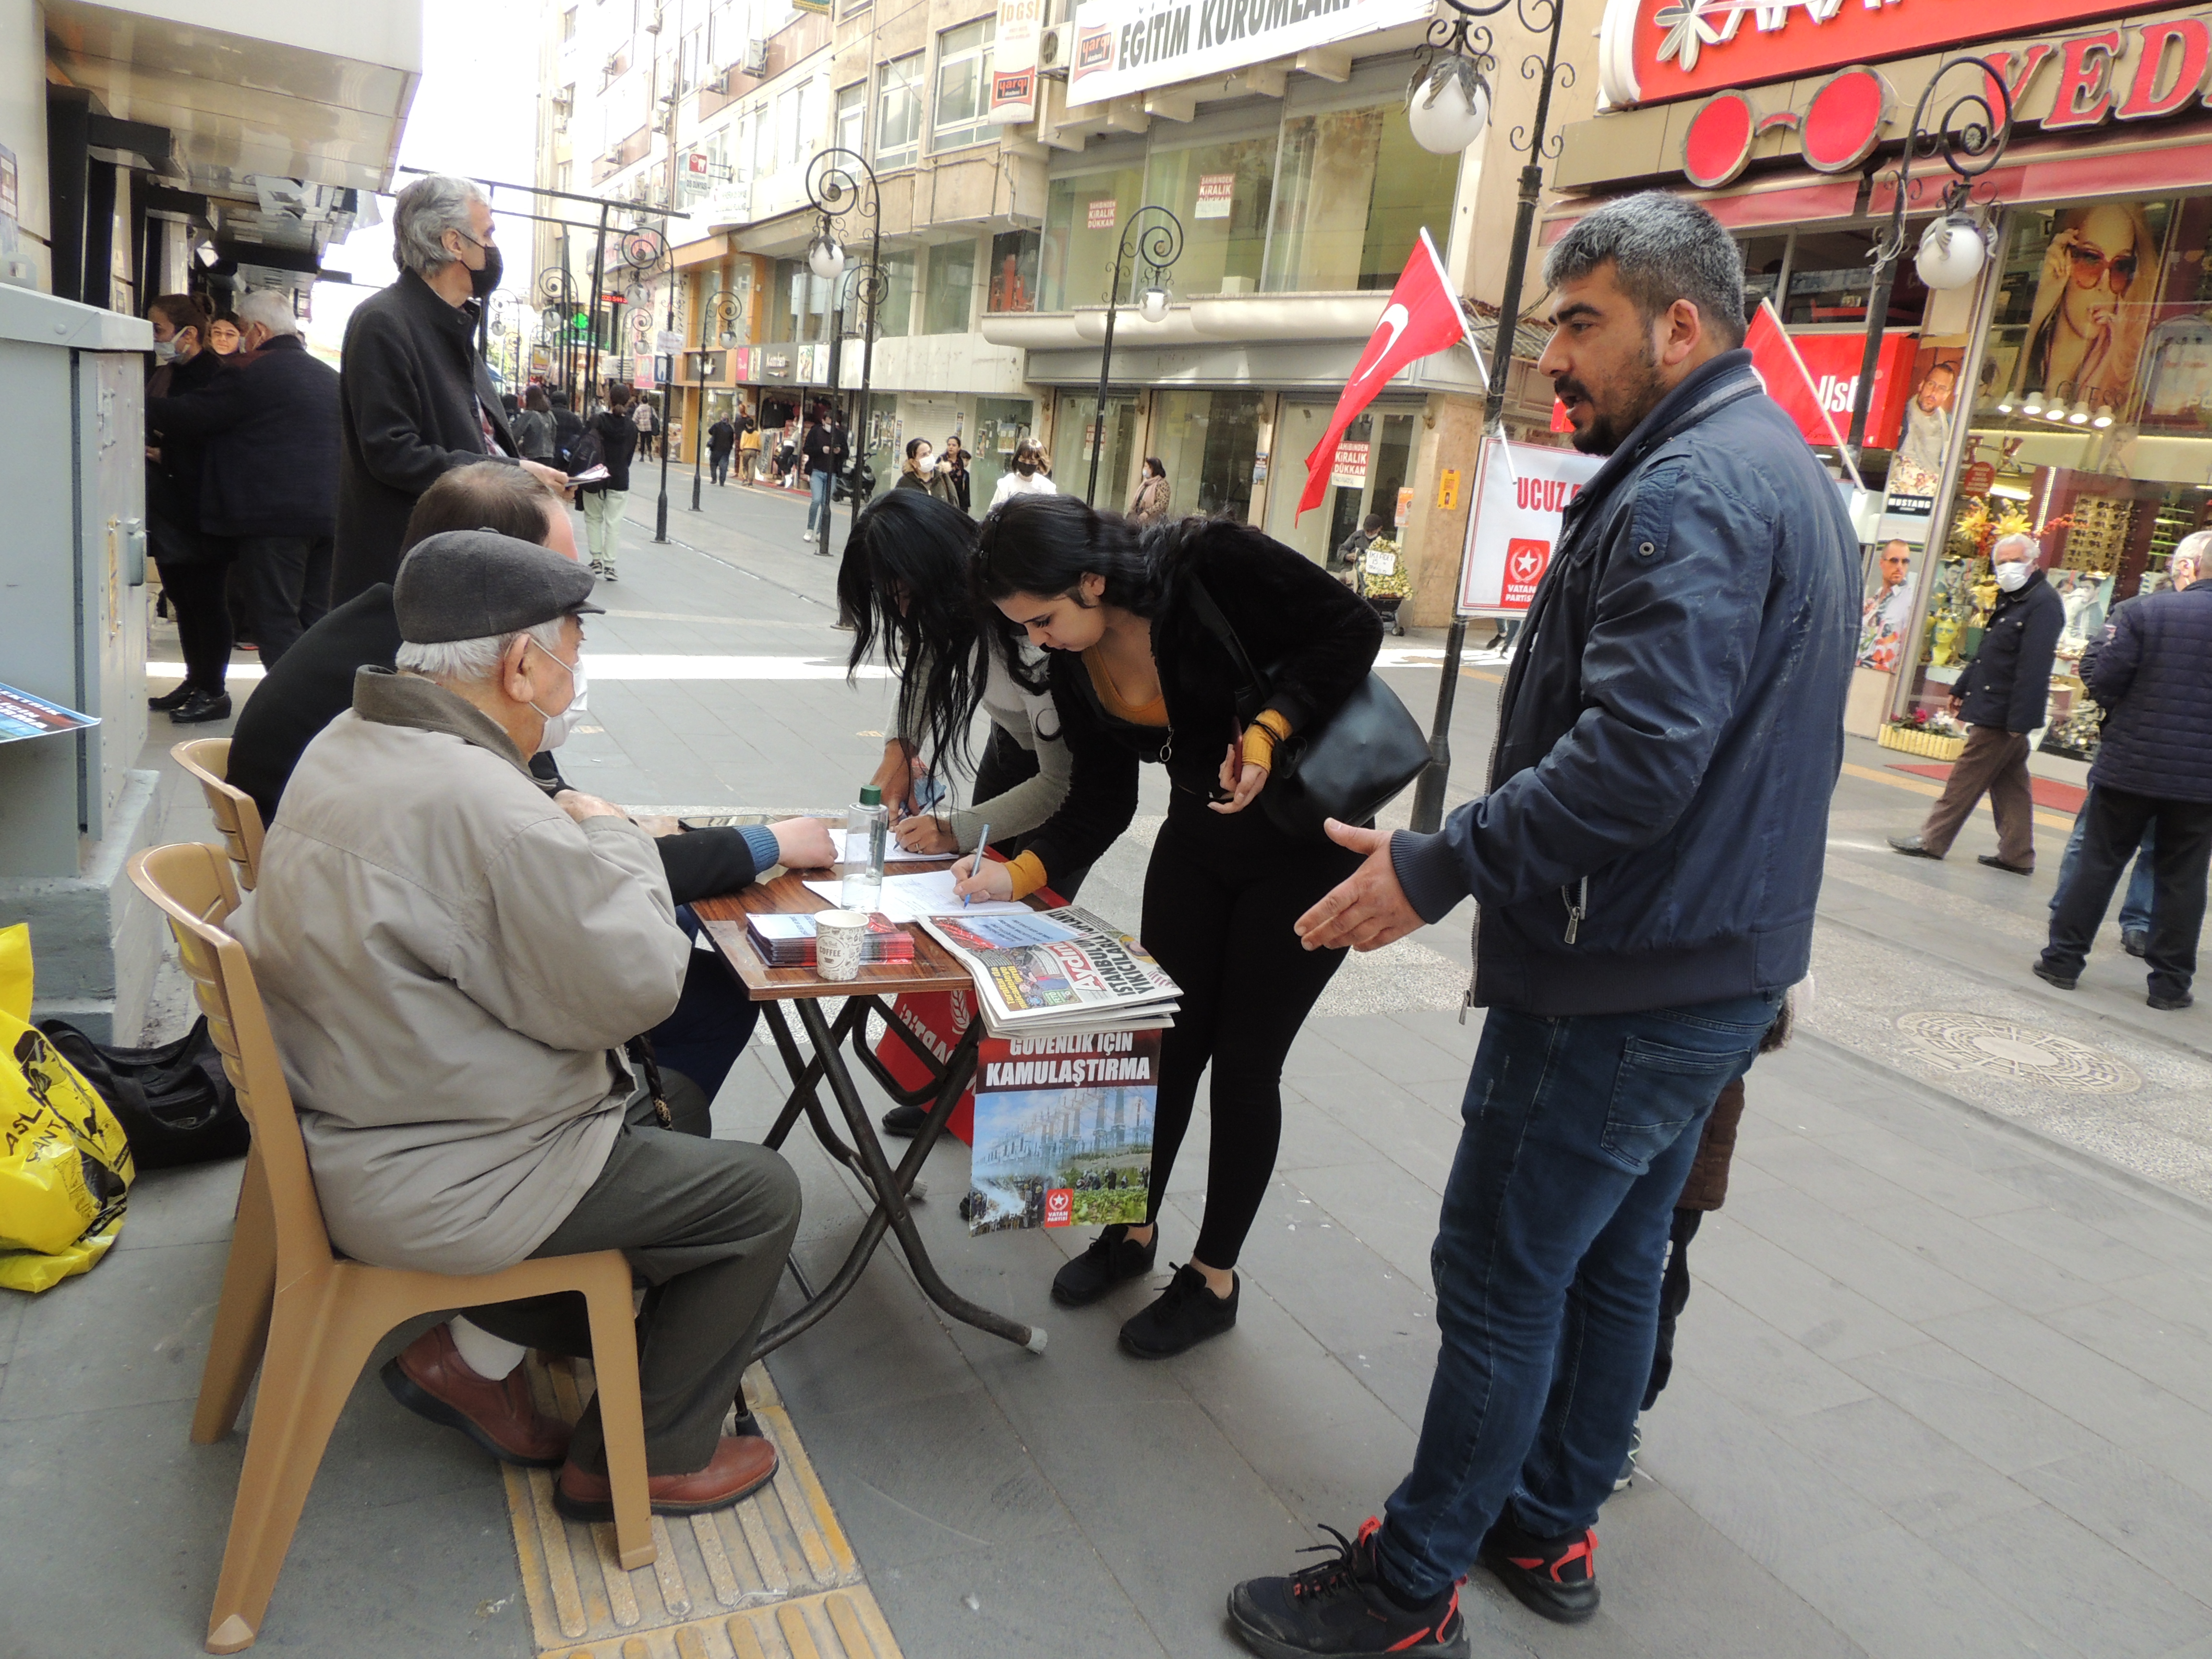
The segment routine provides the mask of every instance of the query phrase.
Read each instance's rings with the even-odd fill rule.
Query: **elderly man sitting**
[[[638,1328],[646,1444],[653,1509],[678,1515],[732,1504],[774,1474],[775,1449],[757,1434],[720,1435],[798,1222],[799,1184],[781,1157],[759,1146],[667,1132],[675,1119],[704,1125],[704,1099],[679,1073],[633,1073],[623,1048],[676,1006],[690,950],[651,838],[612,805],[570,789],[548,799],[526,767],[571,700],[592,577],[556,552],[488,531],[434,535],[407,556],[392,596],[402,640],[395,670],[362,668],[353,703],[306,748],[265,844],[258,883],[235,920],[265,994],[332,1242],[349,1255],[375,1264],[458,1274],[495,1270],[528,1257],[621,1248],[647,1288]],[[596,1402],[568,1437],[535,1410],[518,1368],[526,1345],[587,1352],[577,1297],[481,1308],[431,1330],[386,1366],[386,1384],[412,1410],[463,1430],[506,1462],[561,1468],[555,1500],[574,1519],[612,1516]]]

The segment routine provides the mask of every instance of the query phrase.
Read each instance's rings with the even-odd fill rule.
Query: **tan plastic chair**
[[[257,1369],[262,1378],[205,1646],[210,1653],[232,1654],[253,1644],[331,1430],[375,1345],[397,1325],[425,1313],[573,1291],[586,1297],[614,1504],[617,1555],[625,1570],[650,1565],[655,1557],[647,1492],[629,1267],[619,1250],[530,1260],[495,1273],[452,1276],[373,1267],[335,1255],[327,1236],[290,1097],[251,966],[240,943],[218,926],[240,902],[230,869],[213,845],[190,842],[148,850],[131,860],[131,879],[169,916],[184,962],[253,1133],[234,1238],[191,1437],[207,1444],[230,1432]]]
[[[170,754],[179,765],[199,781],[229,857],[238,869],[238,886],[250,891],[255,887],[265,828],[253,798],[226,781],[231,738],[189,739],[173,745]]]

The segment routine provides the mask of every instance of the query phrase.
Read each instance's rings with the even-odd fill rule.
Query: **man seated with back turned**
[[[328,614],[273,665],[238,718],[228,764],[228,781],[255,799],[265,823],[275,823],[294,768],[311,740],[352,703],[356,669],[362,665],[392,666],[401,640],[390,583],[378,583]],[[545,545],[573,562],[577,556],[569,517],[558,494],[519,468],[483,462],[444,473],[419,499],[404,532],[407,550],[442,532],[481,528]],[[684,930],[696,938],[700,927],[688,906],[699,898],[735,891],[777,863],[805,868],[829,864],[836,856],[827,828],[817,819],[791,819],[771,827],[718,828],[659,837],[654,842]],[[702,950],[690,964],[677,1011],[649,1034],[662,1060],[691,1078],[711,1101],[751,1035],[759,1011],[716,955]],[[545,790],[565,788],[550,752],[586,710],[581,684],[563,720],[552,724],[531,769]]]
[[[762,1146],[704,1138],[705,1099],[683,1075],[626,1063],[623,1045],[674,1010],[692,952],[650,836],[611,805],[569,789],[548,799],[525,762],[574,701],[592,575],[569,558],[495,532],[458,531],[428,538],[404,558],[392,596],[402,639],[395,668],[361,668],[352,705],[306,747],[234,926],[263,988],[332,1243],[373,1265],[459,1274],[495,1271],[529,1257],[622,1249],[647,1290],[637,1329],[647,1459],[654,1510],[690,1514],[733,1504],[774,1474],[775,1449],[758,1434],[721,1435],[799,1217],[799,1183],[784,1160]],[[427,1333],[385,1368],[387,1387],[414,1411],[465,1431],[506,1462],[560,1468],[555,1501],[571,1519],[612,1518],[597,1401],[568,1435],[536,1411],[518,1370],[526,1346],[587,1352],[580,1297],[563,1295],[477,1309]]]

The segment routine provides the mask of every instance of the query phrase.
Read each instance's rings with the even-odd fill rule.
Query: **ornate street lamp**
[[[702,511],[702,475],[706,441],[705,404],[706,388],[704,370],[708,349],[728,349],[735,343],[735,329],[743,312],[743,297],[732,290],[723,289],[708,296],[702,307],[701,349],[693,358],[697,367],[697,390],[695,410],[695,475],[690,511]],[[711,331],[714,347],[708,347],[708,337]]]
[[[1916,258],[1916,270],[1931,290],[1955,289],[1973,282],[1988,258],[1990,231],[1969,210],[1973,184],[1999,161],[2008,141],[2012,118],[2011,93],[1981,58],[1957,55],[1944,60],[1923,89],[1895,171],[1890,223],[1869,252],[1875,270],[1867,313],[1866,337],[1846,445],[1855,465],[1863,451],[1875,377],[1898,263],[1906,245],[1905,221],[1916,159],[1939,156],[1953,176],[1943,192],[1942,213],[1925,228]],[[1927,118],[1939,83],[1954,70],[1971,70],[1970,89],[1958,93],[1931,130]],[[2050,418],[2065,422],[2069,412],[2061,400]]]
[[[1164,279],[1182,250],[1183,230],[1179,218],[1164,207],[1146,205],[1133,214],[1117,247],[1115,261],[1105,295],[1106,317],[1100,376],[1094,413],[1094,438],[1085,503],[1095,504],[1100,465],[1107,440],[1107,402],[1110,365],[1125,264],[1130,266],[1133,284],[1148,271],[1150,279],[1133,298],[1140,316],[1149,323],[1159,323],[1167,316],[1170,298]]]
[[[1520,75],[1537,86],[1537,102],[1531,126],[1513,128],[1508,142],[1528,158],[1520,172],[1516,220],[1489,368],[1483,423],[1485,438],[1501,429],[1524,278],[1541,187],[1543,161],[1557,155],[1560,140],[1547,137],[1551,97],[1576,82],[1574,66],[1559,59],[1564,0],[1498,0],[1482,6],[1443,0],[1451,15],[1434,20],[1408,94],[1408,119],[1417,142],[1435,154],[1458,154],[1478,140],[1487,123],[1492,100],[1486,73],[1498,68],[1491,31],[1481,21],[1512,9],[1522,29],[1545,39],[1545,51],[1523,57]],[[1449,736],[1464,647],[1466,624],[1455,603],[1430,742],[1431,761],[1418,780],[1410,819],[1414,831],[1433,834],[1440,826],[1451,759]]]
[[[839,224],[855,213],[870,227],[870,252],[863,271],[874,271],[874,277],[862,276],[858,285],[859,297],[866,308],[862,327],[863,375],[856,416],[849,430],[854,442],[866,443],[876,307],[882,298],[879,198],[876,178],[865,158],[852,149],[835,147],[817,152],[809,165],[806,175],[807,198],[818,215],[817,231],[806,251],[807,264],[815,276],[833,283],[843,277],[848,263],[843,239],[838,234]],[[848,455],[848,497],[855,517],[861,505],[854,472],[860,457]],[[842,330],[842,316],[832,330],[830,381],[836,385]],[[827,526],[820,551],[827,552]]]

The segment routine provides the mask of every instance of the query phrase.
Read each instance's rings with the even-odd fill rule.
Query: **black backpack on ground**
[[[250,1146],[250,1131],[203,1016],[183,1038],[150,1048],[109,1048],[96,1044],[83,1033],[62,1020],[42,1020],[37,1026],[54,1048],[78,1071],[107,1103],[123,1128],[139,1170],[177,1167],[243,1156]]]

